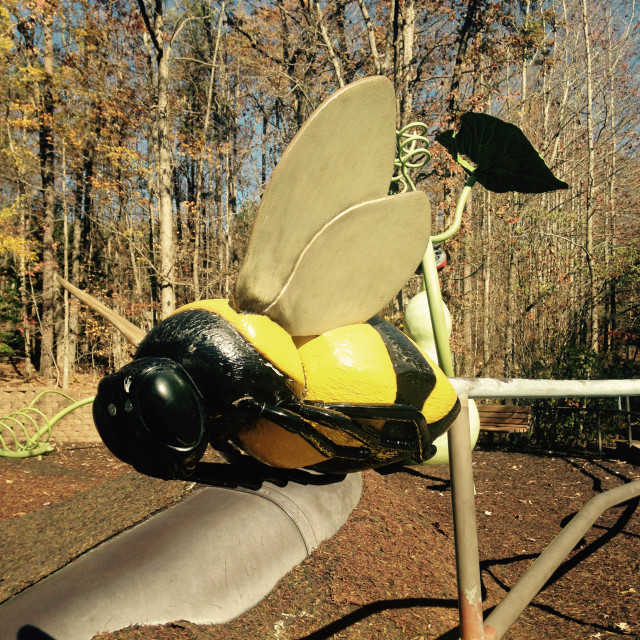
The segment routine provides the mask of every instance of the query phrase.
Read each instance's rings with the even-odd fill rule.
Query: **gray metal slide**
[[[98,632],[112,631],[134,624],[151,624],[183,619],[198,623],[222,623],[238,616],[255,605],[271,591],[279,579],[309,555],[320,543],[338,531],[360,499],[363,484],[360,474],[351,474],[341,481],[329,484],[300,484],[289,482],[282,488],[266,482],[259,490],[202,487],[176,505],[105,542],[58,571],[0,605],[0,640],[88,640]]]

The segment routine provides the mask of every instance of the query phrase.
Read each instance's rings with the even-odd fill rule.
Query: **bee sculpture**
[[[316,110],[294,138],[274,170],[259,207],[246,257],[237,280],[233,300],[200,300],[180,308],[144,336],[132,324],[111,318],[138,347],[132,362],[100,382],[93,408],[94,421],[103,441],[116,456],[142,473],[165,478],[188,478],[209,444],[221,450],[232,445],[267,465],[282,468],[307,468],[328,473],[345,473],[407,460],[424,461],[434,454],[432,440],[447,430],[460,409],[456,394],[443,372],[404,334],[375,315],[407,281],[424,255],[430,231],[430,207],[424,192],[387,196],[395,158],[395,97],[392,85],[386,78],[372,76],[337,91]],[[97,309],[101,304],[71,287],[72,292]]]

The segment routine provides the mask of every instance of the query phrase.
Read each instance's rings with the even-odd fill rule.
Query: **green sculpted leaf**
[[[568,188],[568,184],[556,178],[521,130],[516,126],[489,115],[469,112],[461,116],[458,133],[450,130],[437,135],[436,140],[442,144],[457,162],[481,184],[490,191],[501,193],[512,191],[524,193],[539,193]],[[475,169],[461,157],[465,156],[475,165]]]

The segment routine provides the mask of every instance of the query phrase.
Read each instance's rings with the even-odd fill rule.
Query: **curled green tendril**
[[[46,390],[39,394],[27,407],[0,417],[0,457],[22,458],[45,455],[53,451],[53,447],[49,442],[52,427],[62,418],[75,409],[93,402],[94,396],[77,401],[70,396],[56,390]],[[62,396],[71,403],[50,419],[42,411],[35,406],[42,397],[47,394],[54,394]]]
[[[403,193],[408,190],[415,191],[416,187],[407,170],[421,169],[430,161],[429,142],[426,136],[428,126],[419,122],[414,122],[405,126],[396,133],[397,139],[397,157],[394,164],[399,173],[392,178],[392,184],[398,185],[399,191]]]

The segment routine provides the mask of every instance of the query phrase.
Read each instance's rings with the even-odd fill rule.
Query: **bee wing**
[[[288,147],[274,170],[259,207],[246,257],[238,277],[234,295],[236,309],[258,313],[267,313],[282,294],[285,286],[291,287],[290,279],[302,255],[325,227],[337,216],[369,201],[377,201],[386,197],[393,172],[396,145],[395,128],[395,94],[391,82],[384,77],[376,76],[356,82],[338,91],[321,104],[302,127]],[[365,247],[362,251],[340,244],[345,260],[339,266],[336,261],[337,244],[322,253],[323,264],[319,265],[319,270],[325,270],[350,267],[354,257],[366,252],[372,235],[377,233],[375,225],[359,215],[362,225],[356,244]],[[376,269],[375,274],[367,274],[369,279],[378,279],[377,286],[384,288],[385,274]],[[317,300],[322,293],[311,285],[305,295]],[[319,300],[319,306],[334,305],[332,296]],[[395,221],[393,234],[386,228],[379,234],[394,235],[400,226],[400,221]],[[288,327],[297,325],[293,316],[284,323]],[[386,301],[397,291],[395,280]],[[333,234],[332,239],[337,243],[341,240]],[[284,322],[284,312],[277,316]],[[345,323],[336,319],[337,326]]]
[[[317,335],[336,327],[366,321],[378,312],[409,279],[425,252],[430,232],[430,211],[428,199],[423,192],[411,192],[356,205],[333,218],[305,247],[284,287],[265,313],[294,336]]]

